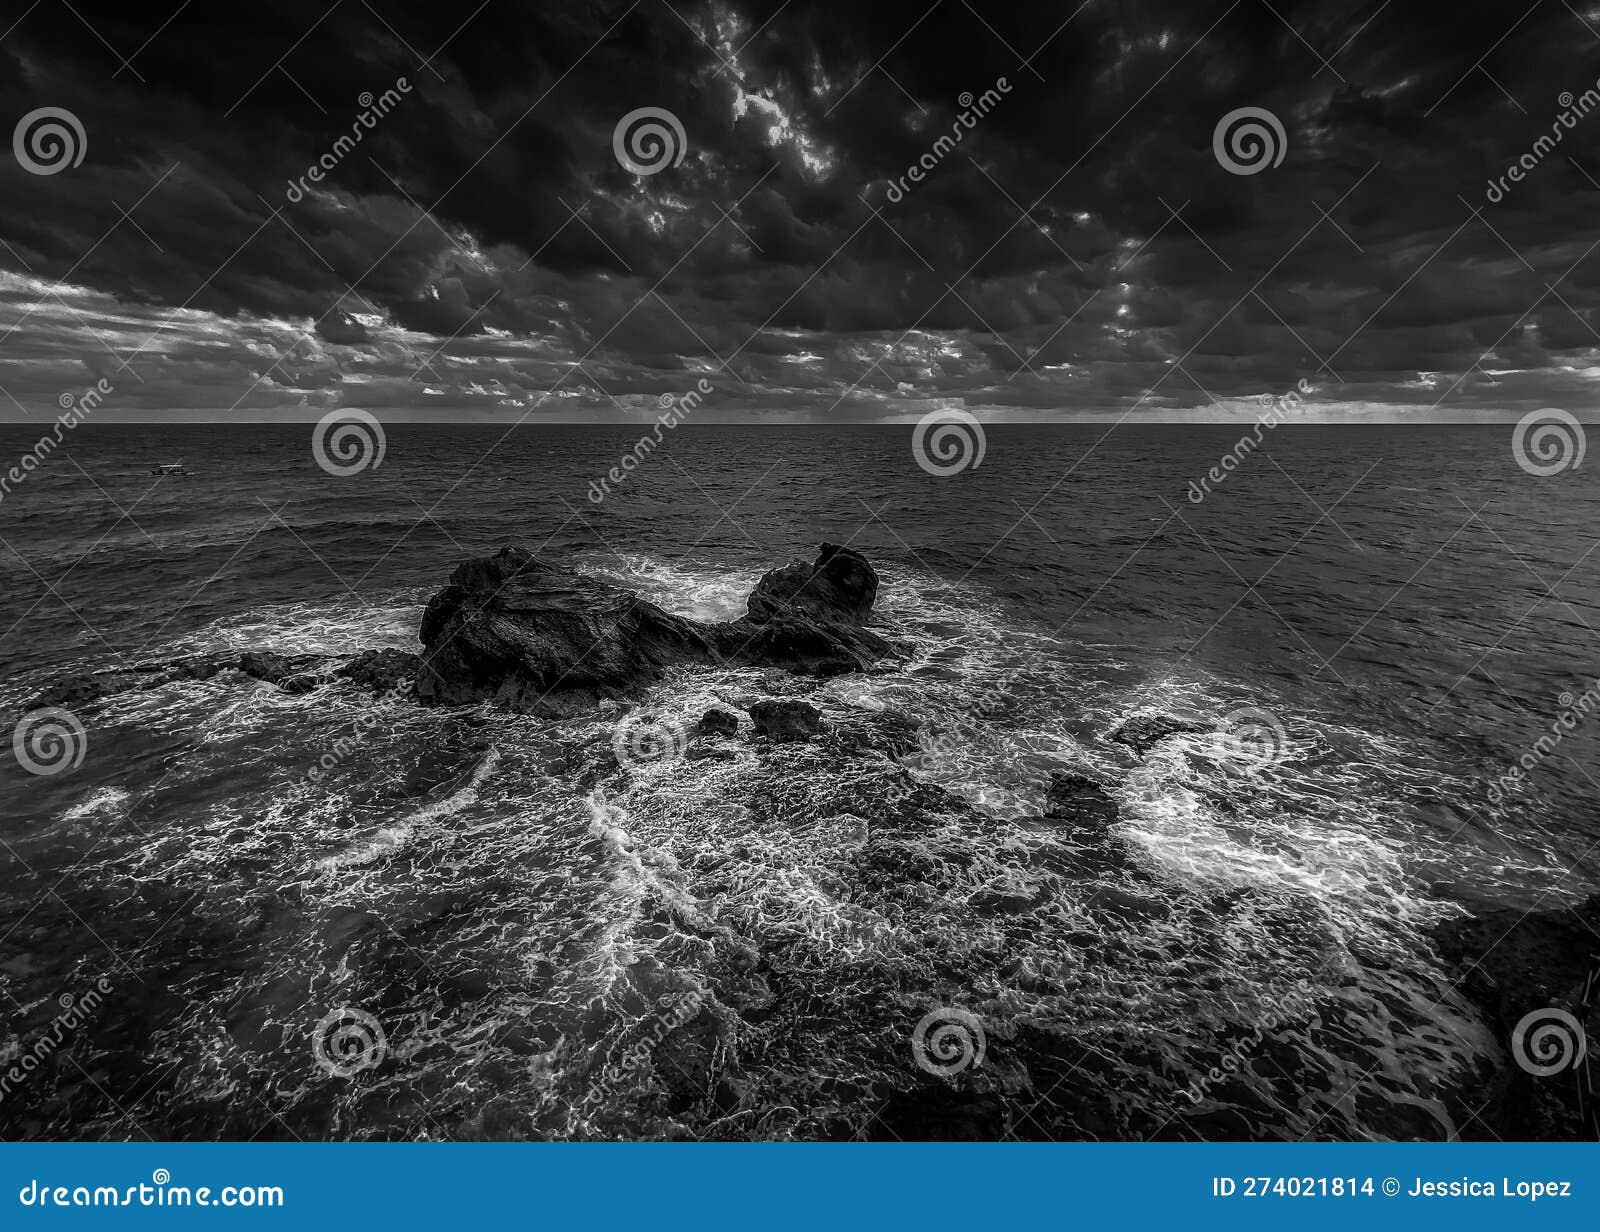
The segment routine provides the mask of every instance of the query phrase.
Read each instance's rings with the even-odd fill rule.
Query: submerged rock
[[[322,681],[308,669],[322,660],[321,656],[311,655],[289,656],[273,652],[251,651],[241,655],[238,661],[238,670],[250,677],[270,683],[289,693],[302,694],[315,690]]]
[[[830,725],[833,734],[845,748],[859,752],[875,751],[893,758],[904,758],[924,747],[925,735],[924,728],[909,716],[896,711],[863,709],[850,714],[844,720]]]
[[[863,556],[847,548],[825,544],[813,565],[793,564],[767,574],[750,595],[748,616],[714,625],[676,616],[620,586],[541,561],[520,547],[457,566],[447,586],[431,599],[422,619],[417,694],[426,703],[460,706],[490,699],[513,709],[551,715],[572,714],[605,699],[624,697],[658,678],[666,668],[683,664],[740,664],[777,666],[814,676],[866,670],[893,650],[885,639],[862,626],[877,594],[877,576]]]
[[[27,706],[29,710],[47,707],[77,707],[139,688],[151,688],[182,680],[207,680],[225,670],[237,667],[236,656],[211,654],[164,662],[143,664],[106,671],[78,673],[64,678],[32,699]]]
[[[814,563],[794,563],[766,573],[749,596],[745,617],[711,624],[674,615],[621,586],[540,560],[524,549],[512,547],[460,564],[426,606],[420,628],[421,655],[395,649],[369,650],[339,665],[333,656],[254,650],[72,675],[36,696],[29,708],[87,705],[116,694],[182,679],[204,679],[230,668],[292,694],[306,694],[337,679],[374,694],[412,693],[425,704],[453,706],[492,701],[515,710],[557,718],[585,712],[606,701],[627,699],[671,667],[697,664],[769,667],[791,674],[822,676],[867,670],[896,650],[889,641],[865,626],[878,590],[878,576],[863,555],[845,547],[824,543]]]
[[[1109,738],[1112,742],[1121,743],[1132,749],[1141,758],[1156,744],[1167,736],[1177,734],[1197,734],[1217,730],[1214,724],[1181,719],[1165,714],[1144,714],[1128,719],[1110,733]]]
[[[365,651],[333,673],[336,677],[348,680],[358,687],[374,693],[390,693],[409,689],[421,664],[418,654],[391,649]]]
[[[776,743],[794,742],[814,739],[824,729],[821,711],[809,703],[794,699],[769,699],[755,704],[749,708],[756,736],[764,736]]]
[[[1575,907],[1526,913],[1507,909],[1444,922],[1432,934],[1442,956],[1460,971],[1459,990],[1481,1009],[1506,1051],[1505,1063],[1486,1089],[1468,1094],[1467,1102],[1480,1111],[1476,1122],[1502,1140],[1574,1140],[1594,1137],[1595,1128],[1584,1123],[1577,1097],[1577,1082],[1582,1080],[1579,1047],[1596,1048],[1600,1011],[1584,1015],[1580,1007],[1583,982],[1600,955],[1600,897],[1598,893]]]
[[[1074,774],[1058,772],[1053,777],[1046,796],[1045,815],[1048,819],[1066,822],[1088,835],[1103,838],[1118,819],[1119,811],[1116,802],[1105,790],[1088,778]]]

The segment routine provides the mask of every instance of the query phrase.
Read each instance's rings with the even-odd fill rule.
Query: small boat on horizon
[[[158,476],[177,475],[188,475],[192,472],[186,471],[181,460],[177,462],[157,464],[151,468],[150,474]]]

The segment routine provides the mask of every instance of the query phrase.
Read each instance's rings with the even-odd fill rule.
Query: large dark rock
[[[762,623],[780,617],[804,614],[825,621],[845,621],[861,624],[869,618],[879,589],[876,571],[859,551],[829,543],[822,543],[817,560],[809,565],[797,562],[770,571],[760,579],[747,602],[749,617]]]
[[[891,643],[865,626],[878,592],[878,575],[861,552],[824,542],[814,563],[795,562],[764,574],[747,600],[747,616],[719,627],[718,637],[725,657],[735,661],[778,666],[797,673],[822,677],[864,670],[892,652]]]
[[[712,707],[705,712],[698,724],[698,733],[703,736],[733,736],[737,734],[739,723],[737,716],[729,710],[719,707]]]
[[[517,710],[561,716],[586,709],[601,699],[627,697],[674,665],[728,663],[777,666],[802,674],[827,675],[868,669],[894,649],[883,637],[861,626],[877,593],[877,574],[858,552],[825,544],[815,564],[787,566],[764,576],[749,599],[749,614],[729,623],[707,624],[673,615],[619,586],[547,563],[518,548],[506,548],[490,557],[462,564],[427,605],[420,632],[424,649],[417,677],[418,697],[426,703],[455,705],[491,700]]]
[[[1442,956],[1458,973],[1460,991],[1479,1006],[1506,1051],[1506,1062],[1487,1088],[1467,1101],[1483,1108],[1477,1119],[1484,1129],[1505,1140],[1570,1140],[1594,1137],[1594,1129],[1583,1124],[1575,1094],[1575,1079],[1582,1071],[1567,1067],[1546,1076],[1529,1072],[1515,1055],[1518,1048],[1536,1065],[1555,1059],[1541,1057],[1537,1023],[1531,1026],[1532,1039],[1514,1043],[1517,1026],[1531,1013],[1546,1022],[1552,1009],[1576,1016],[1583,981],[1600,952],[1600,893],[1577,906],[1525,913],[1515,910],[1490,910],[1474,916],[1446,921],[1434,928],[1433,937]],[[1585,1027],[1589,1053],[1600,1045],[1600,1012],[1591,1012]],[[1462,1132],[1470,1136],[1488,1136],[1469,1126]],[[1572,1040],[1564,1030],[1565,1040],[1551,1036],[1551,1046]]]
[[[1170,735],[1208,732],[1216,729],[1214,724],[1185,720],[1162,714],[1144,714],[1130,718],[1111,732],[1109,738],[1113,742],[1124,744],[1130,748],[1141,758],[1159,741]]]
[[[763,736],[776,743],[796,742],[812,739],[821,733],[823,725],[821,712],[808,702],[795,699],[768,699],[755,704],[749,708],[756,736]]]
[[[655,680],[667,666],[685,662],[712,662],[719,658],[716,641],[698,623],[673,615],[618,586],[540,561],[522,548],[506,548],[490,557],[461,564],[426,607],[420,628],[424,652],[417,679],[418,696],[425,702],[452,705],[492,699],[516,710],[563,715]]]

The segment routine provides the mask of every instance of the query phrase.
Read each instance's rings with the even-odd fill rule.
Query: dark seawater
[[[584,778],[584,750],[607,745],[616,712],[553,724],[491,711],[426,711],[332,687],[294,697],[233,674],[125,694],[82,710],[88,752],[76,771],[42,778],[0,762],[0,980],[13,1059],[51,1034],[65,998],[106,986],[23,1080],[0,1091],[5,1137],[838,1137],[995,1130],[1022,1136],[1428,1138],[1475,1132],[1450,1092],[1504,1047],[1452,989],[1426,930],[1467,908],[1571,903],[1600,883],[1596,718],[1576,723],[1521,784],[1496,800],[1489,788],[1600,675],[1600,482],[1593,467],[1537,479],[1515,466],[1508,428],[1281,428],[1199,507],[1184,493],[1239,437],[1232,427],[991,427],[982,468],[938,479],[914,465],[909,428],[684,427],[598,507],[585,493],[638,437],[635,428],[390,427],[383,467],[341,480],[316,467],[306,427],[85,427],[0,503],[0,711],[7,736],[33,696],[68,672],[236,647],[342,655],[373,647],[413,648],[421,607],[458,559],[510,542],[629,584],[674,611],[730,617],[760,572],[833,539],[866,551],[883,575],[882,623],[916,652],[892,673],[828,681],[814,697],[833,719],[855,708],[896,710],[951,736],[913,772],[977,806],[985,823],[929,837],[930,860],[960,853],[921,898],[841,898],[841,870],[867,837],[861,818],[818,809],[803,747]],[[1023,913],[998,914],[970,891],[1057,852],[1035,821],[1051,771],[1063,768],[1115,785],[1128,864],[1121,910],[1087,909],[1064,881]],[[1244,772],[1205,734],[1166,741],[1143,772],[1106,735],[1121,719],[1150,709],[1216,719],[1246,706],[1271,712],[1286,735],[1276,759]],[[988,1027],[988,1061],[948,1082],[916,1068],[907,1041],[925,1011],[962,1005]],[[312,1063],[315,1024],[346,1004],[372,1012],[387,1037],[383,1063],[347,1081]],[[656,715],[686,716],[763,691],[760,671],[677,673],[643,699]],[[1241,1040],[1242,1066],[1194,1102],[1184,1090]],[[693,993],[696,1018],[662,1028],[658,993]],[[355,750],[316,785],[304,770],[359,729]],[[38,432],[7,427],[0,456],[18,458]],[[665,1028],[672,1038],[631,1066],[617,1060]],[[150,465],[182,457],[196,475],[156,480]],[[1030,1063],[1044,1040],[1061,1041],[1055,1068]]]

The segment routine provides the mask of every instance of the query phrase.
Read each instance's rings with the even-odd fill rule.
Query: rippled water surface
[[[1238,437],[1221,428],[992,427],[981,468],[938,479],[914,465],[908,428],[684,428],[599,506],[585,493],[635,438],[627,429],[397,427],[381,469],[339,480],[316,468],[307,428],[84,428],[0,504],[0,701],[8,730],[39,691],[68,672],[232,648],[342,656],[373,647],[413,648],[420,609],[457,560],[512,542],[627,584],[669,609],[711,620],[736,615],[760,572],[833,539],[862,549],[881,571],[880,622],[909,652],[888,671],[818,683],[749,670],[674,672],[640,701],[653,720],[680,722],[779,692],[808,695],[840,731],[866,716],[895,717],[933,737],[923,755],[733,740],[720,754],[619,769],[610,751],[619,710],[553,723],[486,710],[426,711],[333,686],[295,697],[232,673],[125,694],[81,710],[88,750],[78,770],[43,779],[0,765],[5,999],[13,1058],[53,1039],[27,1080],[0,1091],[0,1129],[9,1137],[916,1137],[1442,1137],[1463,1129],[1458,1090],[1500,1046],[1452,990],[1426,929],[1466,909],[1573,902],[1600,882],[1592,801],[1600,743],[1581,715],[1518,785],[1490,789],[1596,683],[1600,490],[1592,470],[1527,476],[1501,428],[1281,429],[1200,505],[1184,492]],[[1277,757],[1242,767],[1215,734],[1170,737],[1141,764],[1107,733],[1146,710],[1215,721],[1250,706],[1282,726]],[[909,1041],[924,1013],[953,1005],[986,1029],[985,1063],[946,1080],[917,1068]],[[344,1005],[370,1013],[384,1032],[383,1062],[346,1080],[313,1063],[317,1022]],[[1122,813],[1109,836],[1071,832],[1040,820],[1047,783],[1061,769],[1106,783]],[[105,979],[108,988],[59,1031],[62,1002]],[[156,480],[149,467],[181,456],[195,475]],[[337,764],[318,782],[305,772],[337,746]],[[33,435],[9,429],[0,444],[19,455]]]

